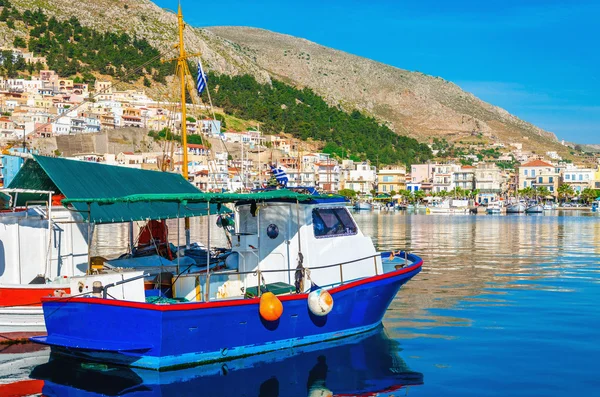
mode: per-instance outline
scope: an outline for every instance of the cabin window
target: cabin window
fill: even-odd
[[[314,235],[318,238],[353,235],[357,234],[357,227],[347,209],[343,208],[315,208],[312,212]]]

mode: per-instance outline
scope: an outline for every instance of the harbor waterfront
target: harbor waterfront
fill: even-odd
[[[196,395],[202,389],[209,395],[311,396],[330,391],[334,395],[358,395],[368,393],[383,395],[403,395],[408,387],[410,395],[524,395],[595,395],[600,385],[595,357],[600,353],[596,340],[600,326],[600,310],[597,305],[600,294],[600,244],[600,216],[589,211],[558,211],[550,215],[408,215],[404,212],[382,212],[354,213],[355,219],[364,234],[372,237],[378,251],[401,247],[422,257],[425,264],[421,273],[403,287],[385,315],[382,330],[343,342],[328,343],[290,351],[282,351],[211,366],[158,374],[126,369],[107,371],[105,367],[55,359],[48,365],[49,350],[0,353],[0,383],[30,380],[43,389],[44,395],[127,395],[143,383],[148,395]],[[120,252],[127,246],[127,228],[122,225],[98,226],[96,250],[106,256]],[[191,229],[193,240],[203,241],[207,222],[211,222],[213,239],[220,237],[214,218],[193,218]],[[176,224],[172,222],[170,234],[175,236]]]

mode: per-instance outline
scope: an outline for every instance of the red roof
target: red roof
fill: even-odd
[[[198,144],[187,144],[188,148],[195,149],[209,149],[206,146]]]
[[[468,165],[465,165],[460,168],[465,169],[473,169],[476,167]]]
[[[553,167],[553,165],[544,161],[540,160],[534,160],[524,164],[521,164],[521,167]]]
[[[0,122],[11,122],[13,121],[5,117],[1,117],[0,120]]]
[[[134,155],[134,153],[132,152],[123,152],[124,155]]]

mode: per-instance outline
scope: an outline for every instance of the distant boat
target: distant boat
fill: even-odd
[[[488,214],[500,214],[501,212],[501,206],[500,202],[492,202],[487,205],[486,212]]]
[[[356,210],[365,210],[370,211],[372,210],[372,206],[371,204],[367,202],[357,201],[354,205],[353,209],[354,208]]]
[[[450,200],[446,200],[442,202],[429,207],[427,207],[427,213],[430,214],[440,213],[443,214],[468,214],[469,210],[468,206],[464,205],[461,206],[454,205],[455,203]],[[465,204],[463,200],[452,200],[461,204]]]
[[[515,203],[511,204],[506,207],[506,212],[509,213],[523,213],[526,211],[526,207],[524,203],[518,202],[520,203]]]
[[[527,213],[543,213],[544,207],[543,205],[536,202],[534,202],[527,207],[525,211]]]

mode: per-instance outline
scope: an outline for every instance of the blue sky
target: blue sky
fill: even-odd
[[[315,42],[402,68],[442,77],[453,82],[484,100],[504,108],[523,119],[555,133],[561,139],[582,143],[600,143],[600,81],[597,75],[600,70],[600,1],[582,0],[561,1],[541,0],[470,0],[466,1],[430,0],[411,1],[371,0],[308,0],[300,1],[250,0],[223,0],[216,2],[200,2],[196,0],[181,0],[186,22],[198,27],[228,25],[252,26],[305,38]],[[155,0],[160,7],[176,9],[177,0]]]

